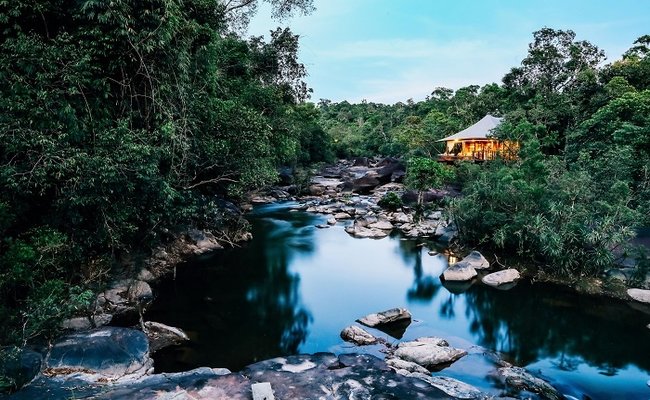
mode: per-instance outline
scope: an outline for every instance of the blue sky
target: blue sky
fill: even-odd
[[[574,30],[578,40],[587,40],[605,50],[609,60],[616,60],[641,35],[650,34],[650,0],[549,0],[545,1],[519,0],[314,0],[317,10],[309,16],[298,16],[280,23],[271,20],[269,8],[262,7],[249,26],[249,35],[268,35],[268,31],[277,26],[288,26],[301,37],[300,61],[306,65],[309,75],[306,82],[314,89],[313,101],[325,98],[335,101],[358,102],[364,100],[391,104],[411,98],[417,101],[425,98],[436,87],[444,86],[454,89],[471,84],[498,82],[511,67],[519,65],[525,56],[534,31],[544,27]]]

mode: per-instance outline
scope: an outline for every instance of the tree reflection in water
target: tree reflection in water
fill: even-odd
[[[552,285],[521,283],[511,291],[503,292],[477,284],[465,293],[467,312],[470,318],[470,330],[480,345],[507,354],[518,365],[527,365],[543,358],[553,359],[556,368],[567,371],[576,370],[582,362],[601,369],[603,374],[611,375],[632,363],[645,370],[650,370],[650,341],[641,339],[649,336],[646,328],[638,322],[639,312],[627,307],[612,299],[590,297],[574,293]],[[441,314],[447,313],[447,304],[442,304]]]
[[[176,281],[162,282],[159,291],[162,295],[158,297],[145,318],[181,327],[187,331],[192,340],[188,345],[163,350],[155,357],[157,371],[178,371],[203,366],[226,367],[237,370],[253,362],[281,355],[295,354],[305,340],[312,317],[310,313],[301,303],[299,288],[299,277],[288,268],[293,257],[310,256],[314,251],[313,229],[307,219],[313,218],[303,213],[288,213],[284,210],[278,214],[265,213],[263,218],[252,217],[253,232],[255,240],[242,248],[219,252],[212,257],[179,267]]]

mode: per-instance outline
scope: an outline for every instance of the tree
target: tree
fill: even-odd
[[[418,192],[416,214],[416,220],[420,219],[424,210],[424,192],[430,189],[440,189],[444,183],[450,180],[453,174],[449,167],[444,164],[430,158],[422,157],[413,157],[408,160],[405,181],[406,186],[415,190]]]

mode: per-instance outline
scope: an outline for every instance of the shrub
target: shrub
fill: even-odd
[[[403,204],[402,200],[398,194],[394,192],[388,192],[378,201],[378,205],[383,208],[394,212],[401,208]]]

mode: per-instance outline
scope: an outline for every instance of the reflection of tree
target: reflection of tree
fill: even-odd
[[[224,366],[236,370],[257,360],[297,353],[308,333],[308,326],[312,319],[311,314],[301,304],[299,289],[299,276],[290,272],[288,267],[295,256],[312,254],[315,248],[313,240],[313,218],[303,213],[288,213],[284,211],[281,215],[284,220],[269,218],[279,216],[272,213],[258,213],[252,220],[254,240],[245,247],[219,253],[210,259],[180,268],[176,282],[163,282],[159,296],[146,318],[185,328],[193,340],[188,347],[174,348],[162,352],[156,360],[156,368],[160,371],[180,370],[201,366]]]
[[[417,301],[430,302],[439,290],[440,286],[438,279],[430,275],[424,275],[422,260],[422,249],[423,243],[415,240],[401,240],[399,236],[395,236],[399,243],[398,250],[405,265],[413,265],[414,278],[414,282],[407,292],[407,299],[410,301]]]
[[[650,370],[650,341],[640,339],[648,336],[647,329],[639,322],[641,314],[621,303],[608,299],[592,298],[561,290],[549,285],[522,283],[510,291],[498,291],[478,284],[466,293],[468,315],[470,319],[470,329],[481,345],[510,355],[518,365],[526,365],[543,357],[556,359],[557,367],[561,369],[574,370],[581,361],[602,368],[608,373],[613,373],[629,364],[634,364],[645,370]],[[441,314],[448,312],[449,304],[443,304]]]

